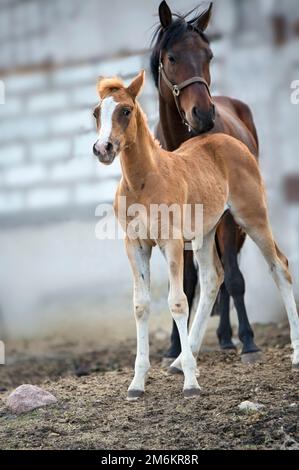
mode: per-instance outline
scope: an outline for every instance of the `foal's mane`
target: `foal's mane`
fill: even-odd
[[[98,80],[97,87],[98,94],[99,94],[101,98],[103,98],[117,91],[125,88],[125,86],[123,82],[120,78],[116,77],[111,77],[113,78],[101,78]]]
[[[200,14],[196,13],[197,14],[187,21],[187,17],[191,15],[197,9],[194,9],[183,15],[179,13],[172,13],[177,18],[166,29],[159,23],[154,32],[151,43],[153,50],[151,54],[150,61],[151,72],[156,86],[158,86],[158,72],[160,53],[163,49],[166,49],[180,40],[185,33],[189,31],[193,31],[199,34],[199,35],[205,42],[209,44],[209,41],[205,33],[196,27],[196,23],[204,12]]]

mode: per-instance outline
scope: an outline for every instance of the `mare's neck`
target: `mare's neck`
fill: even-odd
[[[136,191],[142,189],[146,176],[150,173],[155,171],[156,167],[156,163],[155,162],[157,153],[159,150],[158,145],[148,127],[145,115],[138,104],[137,105],[136,115],[137,123],[136,140],[121,152],[121,164],[123,177],[129,189]]]
[[[179,114],[174,101],[170,104],[165,102],[163,98],[159,94],[159,104],[160,124],[163,136],[162,135],[163,147],[171,151],[176,150],[181,144],[195,135],[194,133],[188,131],[187,126],[183,123],[181,118]]]

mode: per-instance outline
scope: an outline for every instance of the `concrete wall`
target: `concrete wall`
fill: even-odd
[[[0,64],[6,91],[6,103],[0,107],[0,297],[2,330],[12,337],[57,334],[77,335],[112,334],[118,326],[129,334],[134,334],[131,312],[131,276],[121,241],[98,241],[94,233],[96,223],[95,208],[99,203],[112,201],[120,170],[118,162],[107,168],[97,164],[92,157],[91,150],[95,137],[92,109],[97,100],[95,85],[97,76],[118,74],[129,80],[142,68],[148,69],[148,48],[159,1],[145,2],[131,1],[67,0],[1,0],[0,5]],[[281,188],[284,175],[298,171],[298,133],[297,129],[299,106],[290,105],[290,81],[299,77],[298,58],[298,41],[294,38],[278,50],[272,46],[269,16],[276,2],[215,1],[215,13],[211,28],[222,33],[224,37],[213,45],[215,59],[212,69],[213,91],[244,99],[253,109],[261,144],[261,166],[265,177],[274,232],[290,259],[293,271],[298,279],[299,233],[299,209],[287,207]],[[247,283],[247,303],[251,320],[265,322],[280,319],[283,315],[280,301],[255,248],[248,241],[242,253],[241,262]],[[153,262],[154,325],[169,323],[168,313],[160,314],[166,310],[167,281],[164,262],[157,253]],[[153,127],[158,115],[156,91],[148,74],[141,102]],[[171,1],[173,9],[186,11],[194,6],[194,1]],[[294,2],[289,1],[285,11],[289,13]]]

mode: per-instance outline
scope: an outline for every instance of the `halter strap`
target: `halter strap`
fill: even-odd
[[[195,76],[182,82],[179,84],[175,84],[171,82],[168,78],[166,74],[163,66],[161,54],[160,53],[159,66],[159,70],[158,85],[160,94],[162,95],[161,90],[161,77],[167,86],[172,92],[177,109],[180,116],[184,125],[188,127],[189,132],[194,131],[196,130],[189,124],[184,115],[182,111],[180,106],[179,97],[181,90],[185,88],[194,83],[200,83],[204,84],[207,90],[210,97],[211,97],[209,86],[205,79],[199,76]]]

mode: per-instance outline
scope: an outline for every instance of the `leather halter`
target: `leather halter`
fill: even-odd
[[[210,97],[211,97],[209,86],[205,79],[201,77],[195,76],[182,82],[179,84],[172,83],[168,78],[165,72],[162,61],[162,57],[160,53],[159,64],[159,73],[158,84],[160,95],[162,95],[161,90],[161,77],[167,86],[171,91],[173,95],[176,106],[179,114],[182,120],[182,123],[188,127],[189,133],[192,130],[196,132],[196,130],[190,125],[186,119],[180,106],[179,97],[181,90],[185,88],[194,83],[200,83],[204,84],[207,90]]]

